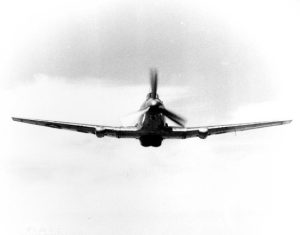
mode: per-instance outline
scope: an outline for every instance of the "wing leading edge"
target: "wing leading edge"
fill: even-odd
[[[122,138],[139,138],[140,134],[137,127],[118,127],[104,126],[87,124],[75,123],[68,122],[54,121],[45,120],[33,119],[29,119],[13,117],[11,118],[15,121],[31,124],[49,127],[53,128],[62,129],[80,132],[85,133],[89,133],[94,134],[98,137],[111,136],[111,137]]]
[[[249,123],[233,124],[225,125],[205,126],[189,128],[173,127],[171,132],[166,134],[163,138],[184,138],[199,137],[204,139],[205,138],[210,135],[221,134],[225,133],[242,131],[260,128],[281,125],[288,124],[292,122],[292,120],[282,120],[284,121],[280,121],[258,122]]]
[[[220,125],[211,126],[191,127],[187,128],[183,127],[171,127],[158,131],[149,132],[145,133],[146,131],[134,126],[128,127],[119,127],[105,126],[86,124],[66,122],[34,119],[29,119],[13,117],[12,119],[15,121],[31,124],[49,127],[53,128],[69,130],[78,132],[95,134],[99,138],[106,136],[114,137],[119,138],[139,138],[144,135],[160,135],[164,139],[183,139],[187,138],[198,137],[203,139],[210,135],[220,134],[232,132],[242,131],[266,127],[281,125],[290,123],[292,120],[264,122],[244,123],[240,124]]]

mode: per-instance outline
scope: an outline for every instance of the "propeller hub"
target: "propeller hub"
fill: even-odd
[[[157,100],[154,100],[154,99],[150,101],[150,106],[155,107],[153,106],[157,106],[161,104],[162,103]]]

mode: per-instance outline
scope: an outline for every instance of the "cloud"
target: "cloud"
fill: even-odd
[[[256,1],[246,4],[235,1],[196,1],[188,4],[177,1],[167,4],[163,1],[142,3],[134,2],[120,4],[102,1],[99,7],[90,2],[70,4],[66,1],[46,4],[28,1],[17,8],[13,5],[1,8],[1,27],[6,37],[1,37],[1,65],[1,81],[7,85],[1,88],[0,99],[1,115],[0,184],[3,192],[0,196],[1,211],[0,216],[3,225],[0,229],[3,234],[26,234],[49,233],[74,234],[159,234],[205,233],[252,234],[263,233],[282,234],[288,231],[298,232],[299,191],[298,186],[299,173],[298,126],[298,68],[299,42],[297,4],[263,1]],[[241,133],[215,136],[204,141],[199,139],[165,141],[160,148],[142,148],[136,140],[98,139],[94,136],[12,122],[11,115],[37,118],[111,125],[120,125],[119,118],[139,108],[149,89],[148,67],[158,66],[160,79],[159,94],[169,108],[187,117],[190,125],[242,122],[281,117],[295,119],[291,125]],[[3,22],[12,22],[7,27]]]
[[[85,233],[109,232],[113,233],[142,231],[146,228],[149,234],[164,230],[174,233],[185,230],[194,231],[236,231],[236,223],[242,223],[245,228],[251,228],[250,221],[263,229],[262,217],[269,216],[274,205],[270,204],[271,189],[272,161],[276,169],[281,167],[278,162],[284,149],[290,148],[290,144],[281,141],[288,137],[289,129],[280,129],[280,136],[275,129],[260,132],[214,137],[205,141],[197,139],[181,141],[165,141],[161,148],[155,149],[142,148],[136,140],[98,139],[94,136],[28,125],[12,122],[7,115],[1,117],[1,128],[6,134],[1,151],[1,164],[5,170],[4,176],[8,179],[2,188],[9,190],[13,196],[9,199],[2,195],[2,200],[8,201],[8,205],[15,205],[6,216],[7,226],[18,223],[21,232],[27,229],[40,230]],[[41,118],[102,124],[118,124],[118,118],[129,111],[138,108],[149,86],[111,86],[100,80],[89,78],[87,82],[79,81],[70,83],[67,79],[41,75],[37,75],[34,83],[13,88],[2,93],[2,106],[6,113]],[[159,87],[166,98],[177,100],[179,94],[189,94],[189,88],[184,93],[182,87]],[[254,109],[247,107],[236,112],[237,117],[242,118],[241,113],[250,114]],[[291,158],[296,154],[290,149]],[[272,139],[268,133],[274,133]],[[194,111],[193,115],[201,115]],[[7,222],[7,218],[15,219]],[[277,147],[273,149],[274,141]]]

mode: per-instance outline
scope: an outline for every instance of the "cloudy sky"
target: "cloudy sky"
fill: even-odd
[[[281,234],[299,234],[299,180],[298,120],[300,42],[300,1],[225,1],[150,1],[37,1],[31,0],[26,2],[14,1],[2,5],[0,12],[0,63],[1,146],[0,151],[0,222],[0,231],[4,234],[44,235],[87,234]],[[160,148],[142,148],[137,140],[98,139],[90,135],[39,127],[12,122],[10,117],[14,116],[109,125],[121,125],[120,119],[138,109],[149,90],[149,70],[152,66],[159,69],[159,93],[166,106],[186,117],[190,126],[284,119],[295,119],[291,125],[241,133],[213,136],[204,141],[199,139],[164,141]]]

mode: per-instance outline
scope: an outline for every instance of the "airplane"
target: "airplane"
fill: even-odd
[[[286,124],[290,123],[292,120],[260,122],[247,123],[224,125],[205,126],[193,127],[185,127],[186,119],[165,108],[157,93],[158,75],[156,68],[150,71],[150,76],[151,92],[148,93],[145,101],[138,112],[139,116],[137,123],[133,126],[122,126],[118,127],[97,125],[45,120],[35,119],[29,119],[14,117],[11,118],[15,121],[54,128],[63,129],[80,132],[95,134],[99,139],[106,136],[120,138],[132,138],[139,139],[141,145],[145,147],[153,146],[154,147],[159,147],[164,139],[184,139],[193,137],[197,137],[204,139],[210,135],[221,134],[231,132],[243,131],[253,129]],[[169,126],[165,118],[169,119],[179,126]]]

